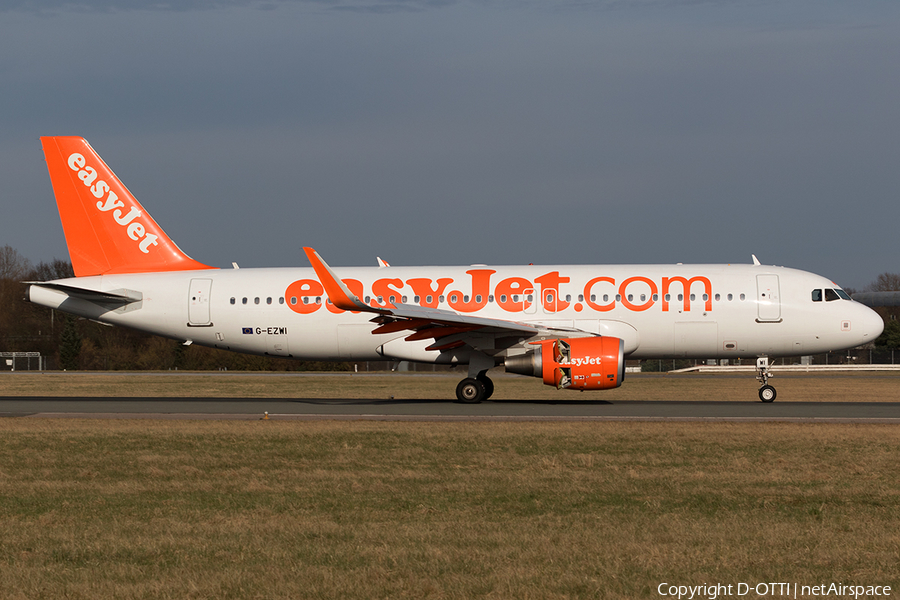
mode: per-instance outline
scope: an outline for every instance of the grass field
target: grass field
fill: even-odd
[[[341,398],[454,399],[456,383],[465,376],[464,370],[439,375],[392,373],[362,374],[208,373],[161,372],[157,373],[74,373],[52,372],[37,374],[19,372],[0,374],[0,396],[48,396],[205,397]],[[586,392],[559,390],[543,385],[539,379],[491,372],[496,385],[495,399],[550,400],[595,400],[622,401],[653,400],[758,401],[757,392],[758,386],[753,373],[718,375],[694,374],[628,374],[623,385],[613,390]],[[770,381],[778,390],[778,401],[847,401],[900,402],[900,372],[872,373],[778,373],[776,368],[776,376]]]
[[[0,598],[24,598],[656,598],[658,584],[793,582],[812,585],[833,582],[900,587],[900,427],[874,425],[631,423],[466,423],[118,421],[2,419],[0,427]]]
[[[192,598],[659,598],[656,586],[774,582],[888,585],[900,590],[900,427],[885,425],[654,423],[438,423],[0,419],[0,599],[51,598],[95,599]],[[18,373],[0,375],[0,396],[166,396],[356,398],[451,398],[459,375],[371,375]],[[620,389],[594,394],[557,391],[529,378],[497,376],[497,399],[704,400],[756,401],[756,384],[750,374],[737,375],[634,375]],[[776,377],[780,401],[898,401],[900,377],[892,374],[785,375]]]

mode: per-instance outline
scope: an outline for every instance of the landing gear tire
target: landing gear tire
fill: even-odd
[[[757,378],[760,384],[759,393],[760,400],[765,403],[770,403],[774,401],[776,397],[776,392],[775,388],[768,384],[768,379],[774,375],[769,370],[768,356],[761,356],[757,358],[756,368]]]
[[[457,399],[463,403],[479,403],[486,398],[486,388],[484,384],[481,380],[474,378],[468,378],[461,381],[458,385],[456,391]]]
[[[476,378],[483,385],[485,392],[483,400],[487,400],[493,395],[494,391],[494,385],[491,379],[485,376],[480,376]]]

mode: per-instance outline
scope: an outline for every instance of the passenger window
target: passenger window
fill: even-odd
[[[272,303],[272,299],[271,297],[267,297],[266,303],[269,305],[273,304]]]
[[[291,297],[290,303],[293,305],[296,305],[297,303],[297,297]]]
[[[236,303],[236,299],[233,297],[231,297],[230,300],[230,304],[234,305]]]
[[[825,289],[825,298],[827,302],[839,300],[840,298],[835,290],[831,289]]]
[[[242,299],[242,304],[246,305],[248,303],[248,299],[249,298],[245,297],[243,298]]]
[[[821,302],[822,300],[822,290],[818,289],[814,289],[813,291],[812,289],[812,296],[811,294],[812,301],[817,302]]]

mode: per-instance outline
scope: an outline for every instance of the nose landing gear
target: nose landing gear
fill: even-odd
[[[774,375],[769,372],[768,356],[758,357],[756,366],[757,380],[760,382],[759,395],[760,400],[765,403],[770,403],[774,401],[777,394],[775,388],[768,384],[768,379]]]

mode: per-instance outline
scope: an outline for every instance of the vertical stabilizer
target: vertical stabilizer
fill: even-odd
[[[86,276],[117,273],[137,273],[207,269],[212,268],[190,258],[171,240],[87,142],[82,137],[42,137],[41,140],[71,260],[76,276]]]

